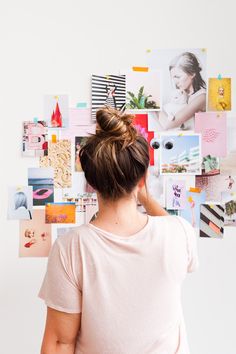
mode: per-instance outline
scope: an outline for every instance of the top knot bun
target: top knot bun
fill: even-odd
[[[135,141],[137,136],[137,132],[135,128],[132,123],[134,118],[133,115],[127,114],[122,113],[110,107],[106,107],[97,111],[96,116],[97,126],[96,131],[96,135],[106,140],[113,141],[123,141],[122,148],[130,145]]]

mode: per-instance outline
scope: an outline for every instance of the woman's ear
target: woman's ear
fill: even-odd
[[[147,178],[149,173],[148,170],[147,170],[145,174],[140,180],[138,183],[138,187],[141,188],[145,186],[146,184]]]

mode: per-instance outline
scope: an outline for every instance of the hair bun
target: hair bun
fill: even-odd
[[[96,135],[100,135],[104,139],[115,141],[121,141],[124,143],[121,145],[126,146],[131,145],[135,140],[137,136],[137,132],[135,128],[132,123],[133,121],[133,115],[122,113],[110,107],[106,107],[97,111],[96,116],[97,124]]]

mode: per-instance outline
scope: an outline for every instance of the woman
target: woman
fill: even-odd
[[[88,224],[83,225],[58,238],[53,247],[49,258],[47,272],[39,295],[47,304],[47,318],[41,354],[136,354],[188,353],[187,343],[182,314],[180,296],[181,284],[187,272],[193,271],[197,265],[197,260],[194,231],[190,224],[180,217],[170,216],[146,193],[145,184],[147,171],[149,163],[148,144],[144,137],[138,134],[132,123],[132,116],[121,113],[111,108],[106,108],[97,112],[97,129],[95,135],[90,137],[80,151],[81,164],[88,182],[97,192],[99,205],[98,217]],[[137,211],[137,198],[146,209],[148,216]]]
[[[206,110],[206,84],[201,75],[201,68],[197,58],[193,53],[188,52],[184,52],[173,60],[169,67],[172,82],[176,90],[182,94],[186,103],[184,106],[182,101],[179,110],[175,109],[171,115],[164,111],[159,113],[158,126],[159,130],[165,130],[177,128],[188,130],[194,130],[194,117],[195,113]],[[167,110],[171,111],[170,108]]]

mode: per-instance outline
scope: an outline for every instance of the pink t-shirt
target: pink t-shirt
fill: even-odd
[[[57,310],[70,313],[81,313],[81,329],[78,335],[75,354],[188,354],[189,352],[181,303],[181,285],[187,273],[196,270],[198,263],[195,232],[191,225],[181,217],[173,216],[153,217],[149,216],[147,224],[142,230],[131,236],[119,236],[105,231],[91,224],[83,225],[73,229],[67,234],[59,237],[54,244],[49,257],[47,272],[38,297],[45,300],[46,305]]]

